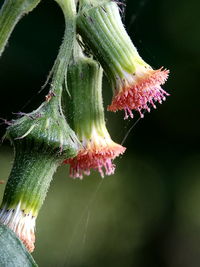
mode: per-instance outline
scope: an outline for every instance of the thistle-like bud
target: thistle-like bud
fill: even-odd
[[[115,165],[111,162],[119,155],[124,153],[125,148],[118,144],[112,141],[105,124],[102,96],[102,70],[98,63],[93,60],[82,55],[78,55],[68,68],[68,86],[71,96],[71,125],[82,145],[77,156],[67,160],[64,162],[70,164],[70,175],[75,178],[77,177],[82,178],[84,174],[89,175],[91,169],[98,170],[103,178],[104,176],[104,171],[106,175],[110,175],[114,173]]]
[[[99,1],[93,0],[82,0],[77,22],[77,28],[85,43],[92,51],[101,64],[113,88],[113,97],[111,105],[108,106],[108,110],[116,112],[118,110],[125,110],[125,118],[133,117],[132,109],[138,111],[143,118],[145,109],[149,112],[151,107],[156,108],[155,103],[157,102],[162,103],[168,94],[160,86],[165,83],[168,76],[169,71],[162,68],[154,70],[141,58],[126,31],[121,20],[118,6],[114,1],[106,0]]]

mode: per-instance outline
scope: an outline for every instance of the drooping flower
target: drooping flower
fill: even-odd
[[[151,107],[156,108],[156,102],[161,103],[164,101],[169,94],[160,87],[164,84],[168,77],[169,71],[162,68],[154,70],[141,58],[126,31],[121,20],[119,9],[116,2],[108,0],[101,1],[91,0],[82,0],[77,21],[77,28],[88,48],[89,47],[101,64],[113,88],[113,96],[112,103],[108,106],[108,110],[112,111],[125,110],[125,118],[133,117],[132,111],[138,111],[143,118],[144,114],[144,111],[150,111]]]
[[[124,153],[125,148],[111,140],[110,136],[106,130],[102,136],[103,130],[102,128],[101,133],[98,133],[94,127],[90,138],[84,138],[85,140],[81,142],[83,146],[76,157],[68,160],[64,162],[70,164],[70,176],[76,178],[81,178],[85,175],[90,175],[90,170],[93,169],[99,171],[101,177],[104,177],[104,173],[108,175],[114,174],[115,166],[112,161],[119,155]]]
[[[118,144],[112,141],[105,124],[104,113],[102,98],[102,70],[98,63],[91,59],[80,54],[69,67],[68,72],[68,88],[69,88],[72,100],[70,109],[73,115],[71,118],[71,125],[79,139],[82,145],[77,156],[73,158],[65,160],[65,163],[70,164],[70,176],[82,178],[85,175],[89,175],[91,169],[98,170],[102,177],[104,177],[104,173],[108,175],[114,174],[115,166],[112,161],[119,155],[124,153],[125,148]]]
[[[133,118],[132,110],[138,111],[142,119],[144,116],[143,111],[149,111],[150,113],[151,107],[156,108],[156,102],[162,104],[162,101],[166,101],[166,96],[170,95],[166,91],[161,88],[161,85],[164,84],[168,76],[169,71],[165,69],[154,70],[150,68],[143,68],[143,72],[138,73],[126,75],[126,79],[121,84],[115,92],[112,102],[110,106],[108,106],[108,110],[116,112],[118,110],[125,110],[125,120],[129,117]]]

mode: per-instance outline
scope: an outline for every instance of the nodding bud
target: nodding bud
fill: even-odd
[[[85,175],[89,175],[91,169],[98,170],[102,177],[104,177],[104,173],[108,175],[114,174],[115,166],[112,161],[119,155],[124,153],[125,148],[118,144],[112,141],[105,124],[103,103],[102,98],[102,70],[98,63],[93,60],[82,55],[74,60],[74,62],[69,66],[68,73],[68,87],[71,97],[71,111],[73,115],[71,119],[71,125],[82,145],[76,157],[64,161],[70,165],[70,175],[75,178],[81,178]]]
[[[119,8],[114,1],[89,1],[82,1],[82,4],[77,21],[77,28],[85,43],[91,50],[102,66],[113,88],[113,96],[112,103],[108,106],[108,110],[112,111],[125,110],[125,119],[133,116],[132,110],[138,111],[143,118],[145,110],[149,112],[151,107],[155,108],[155,102],[162,103],[169,94],[164,91],[160,86],[164,84],[168,77],[169,71],[163,68],[156,70],[154,70],[141,58],[127,33],[121,20]]]

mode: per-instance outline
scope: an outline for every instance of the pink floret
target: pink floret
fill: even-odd
[[[86,148],[81,150],[75,158],[68,159],[63,162],[70,165],[70,176],[74,178],[83,178],[83,175],[90,175],[90,170],[93,169],[99,171],[100,174],[103,179],[104,175],[104,174],[109,175],[114,174],[115,169],[115,165],[112,162],[112,160],[121,154],[123,154],[125,150],[125,148],[120,145],[114,143],[114,145],[106,147],[101,146],[99,147],[95,147],[88,149]]]
[[[170,96],[166,91],[162,89],[160,85],[164,84],[168,77],[169,71],[162,68],[158,70],[148,70],[142,77],[138,77],[134,83],[124,87],[117,93],[115,95],[110,106],[108,106],[108,110],[116,112],[118,110],[125,110],[125,120],[129,117],[133,118],[132,110],[138,111],[142,119],[144,116],[143,111],[147,111],[150,112],[150,107],[156,108],[155,102],[161,103],[166,100],[166,96]]]

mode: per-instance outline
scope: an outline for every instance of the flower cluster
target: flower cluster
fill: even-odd
[[[140,56],[128,35],[122,23],[118,7],[116,2],[107,0],[101,1],[97,1],[81,0],[77,21],[77,29],[82,38],[81,43],[84,44],[100,63],[111,84],[113,91],[113,98],[111,103],[107,109],[114,112],[121,110],[125,110],[125,119],[134,117],[133,111],[139,112],[141,119],[146,111],[150,112],[151,108],[156,108],[156,104],[164,102],[169,94],[161,87],[168,78],[169,71],[163,68],[154,71]],[[91,70],[92,60],[89,61],[80,50],[75,49],[76,56],[68,71],[68,88],[72,97],[73,107],[73,112],[72,117],[74,129],[82,145],[76,157],[65,160],[65,163],[70,165],[70,176],[82,178],[84,174],[89,175],[91,169],[98,170],[103,178],[105,169],[105,175],[113,174],[115,168],[112,160],[119,155],[124,153],[125,149],[111,140],[105,125],[101,95],[102,77],[98,76],[94,70]]]
[[[84,175],[90,175],[91,170],[98,171],[101,176],[114,174],[115,168],[114,160],[125,152],[126,148],[113,141],[106,127],[102,94],[102,88],[103,70],[107,77],[113,92],[112,102],[107,109],[114,112],[121,110],[125,110],[125,119],[134,117],[135,110],[143,119],[145,111],[150,112],[151,108],[156,108],[157,103],[162,103],[169,94],[161,87],[168,78],[169,71],[164,68],[155,70],[142,59],[127,33],[122,22],[117,1],[109,0],[56,0],[64,14],[66,26],[64,38],[50,76],[51,82],[50,89],[45,100],[39,108],[28,114],[20,113],[21,117],[12,121],[7,129],[6,137],[12,142],[15,148],[15,158],[12,170],[6,186],[2,203],[0,207],[0,222],[12,229],[31,253],[34,249],[35,235],[35,221],[45,198],[54,173],[59,165],[64,164],[70,165],[70,177],[82,179]],[[1,11],[3,15],[0,21],[0,55],[3,50],[14,26],[24,13],[31,11],[41,0],[31,0],[27,1],[5,1]],[[63,90],[65,85],[69,96],[68,100]],[[11,14],[16,13],[16,17]]]

